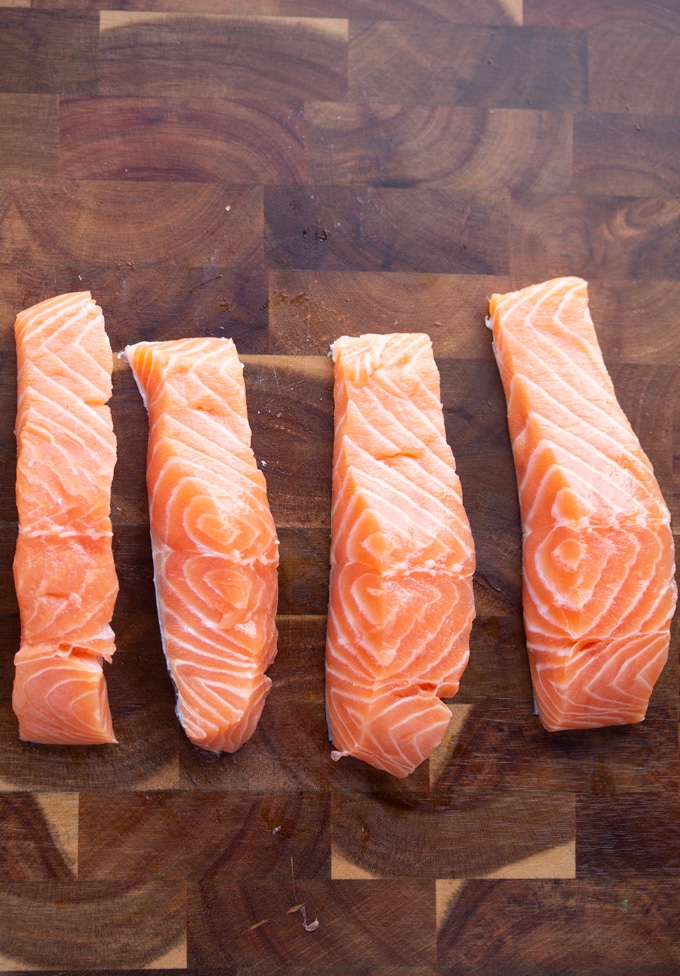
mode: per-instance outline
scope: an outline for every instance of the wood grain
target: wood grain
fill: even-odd
[[[504,276],[425,273],[402,271],[366,271],[287,270],[268,272],[270,352],[291,350],[297,355],[313,354],[327,356],[330,345],[340,334],[359,335],[368,330],[381,333],[396,331],[426,331],[431,337],[436,358],[476,359],[492,359],[491,343],[484,328],[484,320],[488,310],[488,299],[494,290],[511,290],[513,282]]]
[[[71,8],[65,11],[27,10],[7,6],[0,8],[0,89],[3,93],[68,94],[95,93],[97,85],[98,15]]]
[[[576,110],[585,104],[588,85],[585,34],[579,31],[521,30],[510,27],[447,27],[441,24],[405,24],[388,21],[365,22],[352,21],[350,35],[350,91],[353,101],[371,99],[410,104],[474,105],[503,108],[564,109]]]
[[[306,967],[343,966],[416,966],[437,961],[432,922],[434,911],[434,883],[425,881],[375,881],[368,886],[362,881],[307,881],[293,886],[292,881],[285,885],[262,882],[249,882],[239,885],[209,881],[189,888],[189,965],[194,967],[261,966],[269,961]],[[290,911],[303,903],[308,922],[319,919],[319,928],[311,934],[304,929],[301,911]]]
[[[645,4],[633,0],[572,0],[566,4],[558,0],[523,0],[523,24],[545,27],[586,28],[597,26],[610,27],[627,27],[646,32],[652,29],[677,33],[680,28],[680,12],[673,0],[646,0]]]
[[[186,892],[183,884],[154,882],[136,886],[97,882],[33,882],[15,883],[4,881],[0,889],[3,911],[0,921],[0,953],[17,969],[96,969],[104,957],[111,969],[127,969],[131,962],[140,967],[172,952],[176,965],[186,958],[186,951],[177,952],[177,947],[186,944]],[[39,932],[49,932],[49,938],[35,937]],[[135,933],[137,938],[130,941],[130,933]]]
[[[266,272],[254,261],[250,265],[247,260],[250,247],[247,233],[240,238],[245,248],[243,264],[239,259],[238,227],[239,221],[237,216],[228,250],[235,249],[222,267],[208,262],[196,267],[136,263],[132,258],[105,265],[84,264],[63,268],[50,288],[65,291],[89,288],[93,294],[109,296],[107,302],[103,300],[107,331],[114,351],[119,354],[129,342],[154,337],[161,326],[166,338],[180,338],[186,334],[189,321],[194,335],[229,335],[238,345],[239,351],[246,354],[268,351],[267,307],[268,295]],[[135,411],[141,401],[124,362],[116,360],[114,381],[120,384],[120,392],[111,407],[115,410],[119,399],[122,412],[135,410],[134,425],[139,427],[143,412]],[[230,217],[240,195],[235,190],[226,212]],[[259,221],[258,209],[242,219]]]
[[[74,179],[170,180],[243,184],[305,182],[306,164],[302,107],[301,103],[228,101],[202,98],[121,98],[65,99],[60,104],[59,127],[59,173]]]
[[[586,736],[568,732],[552,738],[537,722],[530,695],[518,700],[489,699],[473,705],[459,734],[449,762],[439,778],[438,789],[463,789],[498,790],[517,789],[592,793],[611,797],[622,792],[642,792],[659,788],[672,791],[676,783],[676,712],[677,676],[668,672],[642,726],[590,731]]]
[[[73,880],[75,875],[73,860],[63,849],[58,836],[47,818],[39,798],[31,793],[0,794],[0,819],[3,829],[3,839],[0,848],[0,860],[4,878],[11,882],[46,881],[64,881]],[[75,814],[77,830],[77,797],[72,797],[75,801],[71,815]],[[63,813],[58,822],[63,822]]]
[[[0,117],[3,129],[3,138],[0,144],[0,179],[31,176],[38,178],[52,175],[55,170],[55,159],[58,137],[59,103],[56,95],[20,94],[0,94]]]
[[[327,837],[330,815],[328,798],[318,794],[243,794],[231,796],[221,794],[156,792],[151,794],[89,794],[80,797],[79,877],[83,880],[106,880],[142,883],[151,879],[200,880],[220,877],[233,881],[241,879],[290,879],[292,858],[297,879],[328,878],[330,874]]]
[[[362,100],[360,104],[318,102],[307,106],[310,179],[317,184],[369,184],[373,186],[442,186],[476,192],[504,187],[508,190],[558,191],[570,186],[571,140],[572,119],[570,114],[555,112],[530,112],[509,108],[482,109],[468,106],[387,104]]]
[[[265,238],[266,260],[269,267],[284,269],[409,271],[434,273],[503,274],[509,270],[509,242],[501,233],[490,234],[490,225],[503,218],[505,208],[503,198],[473,198],[447,190],[324,187],[308,192],[301,188],[271,187],[265,189]]]
[[[262,265],[262,193],[255,188],[241,187],[226,188],[221,185],[159,182],[141,183],[102,181],[73,181],[68,184],[40,181],[22,183],[2,180],[0,184],[0,263],[8,265],[52,266],[55,262],[74,268],[79,275],[81,265],[100,264],[136,266],[160,263],[190,267],[222,266],[230,261],[238,250],[238,260],[256,266]],[[88,214],[96,214],[96,219],[88,223]],[[179,225],[183,227],[182,235],[176,234]]]
[[[0,972],[108,973],[141,970],[257,976],[662,976],[680,969],[678,631],[643,724],[550,735],[534,713],[521,610],[521,529],[505,401],[485,319],[490,297],[554,275],[579,274],[588,280],[592,316],[618,397],[650,458],[676,525],[680,519],[680,330],[680,189],[677,67],[680,51],[680,7],[672,0],[90,0],[0,0],[0,643]],[[365,332],[426,331],[434,342],[445,420],[476,545],[475,602],[470,658],[442,746],[405,781],[351,759],[332,761],[324,699],[333,411],[332,341]],[[232,336],[242,357],[255,455],[265,476],[280,541],[279,652],[270,670],[273,683],[257,732],[238,754],[218,757],[192,746],[180,728],[157,623],[145,480],[147,414],[122,351],[129,342],[187,336]],[[118,650],[105,670],[119,746],[65,749],[20,742],[11,704],[13,661],[21,633],[11,568],[18,525],[15,498],[16,312],[55,294],[83,288],[101,304],[115,356],[112,413],[119,447],[112,494],[114,555],[121,586],[113,621]]]
[[[581,843],[579,876],[592,879],[615,876],[621,878],[677,878],[680,874],[680,839],[677,797],[651,792],[644,796],[620,796],[615,807],[603,797],[580,797],[577,806],[577,821]]]
[[[347,20],[307,18],[263,18],[255,21],[237,17],[172,13],[149,14],[145,12],[103,11],[99,18],[100,32],[99,89],[102,94],[121,95],[262,97],[266,98],[343,97],[347,88]],[[174,53],[179,45],[180,57]]]
[[[613,193],[620,195],[676,196],[680,190],[680,135],[675,127],[663,116],[636,115],[627,113],[591,113],[574,119],[574,186],[579,192],[592,194]],[[603,130],[607,135],[606,141],[602,140]]]
[[[613,882],[609,879],[605,882],[528,880],[506,881],[466,881],[446,916],[437,939],[438,959],[443,967],[451,965],[466,976],[473,973],[490,974],[500,970],[513,976],[546,972],[562,960],[579,959],[576,965],[596,974],[620,973],[627,976],[643,972],[659,974],[666,968],[675,969],[680,958],[674,920],[678,911],[677,886],[646,880]],[[568,971],[579,971],[567,962]],[[526,906],[531,906],[529,920]]]
[[[549,854],[553,849],[573,842],[575,834],[575,798],[567,794],[533,795],[527,792],[520,796],[507,791],[502,797],[459,790],[456,795],[432,793],[424,800],[406,799],[398,810],[387,810],[368,796],[346,794],[334,799],[332,813],[332,851],[334,862],[338,862],[341,876],[371,877],[376,878],[415,876],[434,879],[483,877],[494,873],[502,878],[504,869],[512,870],[514,863],[537,854]],[[486,837],[502,834],[502,841],[490,849]],[[575,877],[574,856],[564,877]],[[541,871],[538,859],[534,871]]]
[[[532,271],[537,280],[559,275],[566,266],[574,273],[589,278],[604,278],[677,280],[680,266],[677,259],[680,246],[680,202],[676,198],[616,196],[570,196],[536,195],[515,198],[511,213],[514,234],[510,266],[512,274],[526,278]]]
[[[663,27],[642,32],[634,26],[617,28],[599,26],[589,32],[589,100],[592,111],[616,112],[676,114],[680,106],[680,96],[675,82],[677,65],[680,54],[680,33],[667,30]]]

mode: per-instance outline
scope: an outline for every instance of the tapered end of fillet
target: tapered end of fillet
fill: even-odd
[[[235,752],[251,738],[257,728],[272,681],[265,673],[253,677],[250,682],[240,682],[241,686],[238,690],[231,688],[207,687],[202,681],[197,689],[194,682],[182,681],[182,694],[178,697],[177,716],[189,739],[194,745],[216,754]]]
[[[355,717],[345,704],[337,711],[334,696],[330,695],[327,705],[334,732],[333,743],[336,747],[330,755],[336,761],[344,757],[353,756],[398,778],[406,778],[443,742],[451,717],[451,711],[432,691],[418,688],[407,694],[392,691],[384,693],[371,702],[359,721],[354,721]]]
[[[55,650],[52,646],[21,647],[15,658],[15,677],[12,702],[15,713],[19,718],[19,735],[23,741],[56,745],[82,745],[117,744],[113,728],[101,658],[77,646]]]

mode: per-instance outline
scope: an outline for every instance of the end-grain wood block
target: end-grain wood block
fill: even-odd
[[[315,354],[326,356],[332,343],[341,335],[357,336],[369,332],[427,332],[432,340],[435,358],[493,359],[490,340],[484,325],[490,295],[495,291],[510,291],[517,285],[508,277],[482,275],[421,273],[401,271],[286,271],[269,271],[269,311],[270,351],[301,355]]]
[[[641,30],[637,24],[619,28],[608,25],[592,28],[588,33],[588,59],[589,69],[588,100],[589,108],[595,112],[641,113],[667,115],[676,115],[680,110],[680,94],[677,83],[677,66],[680,61],[680,32],[661,25],[654,29]]]
[[[573,187],[576,192],[590,194],[611,194],[659,197],[676,196],[680,188],[680,131],[665,115],[632,114],[626,113],[583,113],[574,117],[573,156]],[[602,139],[602,132],[606,132],[606,140]]]
[[[3,841],[0,851],[0,868],[4,880],[11,882],[60,881],[76,880],[78,868],[78,793],[36,794],[21,792],[17,793],[0,793],[0,819],[3,831]]]
[[[387,188],[323,187],[313,190],[294,187],[267,187],[265,191],[265,251],[267,268],[292,269],[378,271],[401,271],[470,274],[506,274],[510,261],[504,196],[472,197],[446,190]]]
[[[136,885],[99,882],[53,881],[14,883],[3,881],[0,889],[3,911],[0,920],[0,970],[9,971],[58,969],[62,971],[104,969],[186,968],[187,901],[185,884],[176,882],[152,882]]]
[[[547,196],[516,195],[510,208],[513,246],[510,257],[511,273],[527,282],[538,281],[562,274],[577,274],[589,280],[609,279],[679,280],[680,266],[677,259],[678,237],[680,230],[680,201],[676,198],[651,197],[647,198],[606,196]]]
[[[652,366],[633,364],[627,365],[615,363],[611,365],[610,371],[619,401],[625,413],[637,434],[653,466],[657,480],[670,508],[672,518],[676,518],[680,513],[677,496],[674,490],[674,439],[678,430],[675,410],[680,394],[680,375],[676,366]]]
[[[97,87],[97,55],[99,24],[98,11],[60,10],[22,10],[20,4],[3,4],[0,8],[0,91],[45,94],[93,94]]]
[[[0,615],[0,638],[2,646],[9,649],[7,658],[10,663],[9,667],[4,667],[0,672],[0,707],[6,710],[10,709],[14,671],[12,660],[20,645],[20,625],[18,609],[11,571],[11,561],[14,551],[14,542],[10,547],[4,547],[0,548],[3,558],[3,577],[0,583],[6,602]],[[19,726],[15,726],[17,733]]]
[[[311,103],[306,106],[309,135],[309,180],[316,184],[368,184],[374,186],[437,186],[473,192],[496,192],[500,186],[510,191],[559,192],[568,190],[571,178],[571,113],[510,109],[484,109],[476,107],[440,105],[405,105],[362,102],[358,104],[336,103]]]
[[[0,119],[3,137],[0,143],[0,178],[36,178],[53,176],[56,171],[56,157],[58,133],[58,99],[56,95],[25,94],[4,94],[0,95]]]
[[[125,716],[134,711],[139,712],[150,703],[154,703],[154,712],[148,716],[148,721],[157,720],[156,708],[161,708],[168,717],[164,724],[166,731],[174,726],[175,695],[167,671],[159,636],[154,601],[148,605],[144,612],[135,611],[128,603],[116,608],[113,620],[113,625],[117,641],[117,652],[110,666],[105,669],[112,706],[121,722],[125,722]]]
[[[546,733],[533,711],[531,696],[522,704],[491,696],[486,702],[472,703],[446,765],[439,775],[436,787],[441,790],[528,790],[587,793],[612,797],[619,793],[635,792],[653,788],[674,789],[677,785],[677,728],[674,699],[677,687],[677,668],[671,665],[659,681],[645,721],[637,725],[558,733]]]
[[[514,877],[522,863],[530,859],[534,877],[575,877],[575,802],[573,794],[516,792],[488,793],[466,790],[450,794],[432,793],[426,797],[405,802],[402,806],[385,807],[368,795],[334,794],[331,809],[333,878],[425,878]]]
[[[515,473],[508,433],[506,405],[495,363],[485,360],[438,359],[447,438],[454,455],[463,493],[463,499],[471,526],[476,549],[475,596],[478,617],[484,617],[521,613],[521,530]],[[489,331],[479,322],[480,342],[490,351],[491,341]]]
[[[281,526],[278,530],[280,543],[279,582],[279,614],[308,615],[325,614],[328,606],[329,592],[330,531],[327,527],[319,528],[300,526]]]
[[[15,273],[16,283],[13,293],[13,301],[11,323],[9,315],[6,321],[8,326],[13,323],[14,317],[18,311],[29,307],[53,296],[58,293],[56,265],[47,265],[41,268],[18,266]]]
[[[335,774],[334,765],[330,757],[331,747],[328,738],[323,701],[292,701],[289,690],[285,696],[279,696],[275,684],[268,696],[257,728],[252,738],[235,755],[227,754],[217,757],[199,750],[187,741],[180,741],[180,786],[184,789],[241,793],[264,792],[276,793],[297,790],[329,789]]]
[[[298,15],[302,12],[312,16],[347,16],[351,18],[364,18],[409,21],[428,21],[470,24],[508,24],[521,22],[521,0],[456,0],[455,4],[447,0],[278,0],[278,13]]]
[[[386,20],[372,22],[352,21],[350,27],[349,56],[351,101],[382,101],[393,104],[463,105],[504,108],[577,110],[587,103],[588,83],[587,42],[585,32],[576,31],[507,27],[451,26],[435,23],[401,23]]]
[[[597,25],[627,27],[639,30],[659,29],[663,31],[677,31],[680,27],[680,11],[671,0],[645,0],[644,4],[635,0],[569,0],[568,4],[560,0],[523,0],[523,23],[527,25],[555,28],[589,28]]]
[[[200,881],[210,878],[290,881],[292,859],[297,879],[326,879],[330,877],[330,797],[322,793],[224,794],[154,792],[145,794],[82,794],[80,798],[79,880],[122,881],[138,884],[152,880],[183,880]]]
[[[234,252],[233,259],[225,266],[210,265],[189,267],[139,263],[121,259],[110,265],[61,268],[53,288],[60,292],[89,289],[103,307],[108,334],[115,354],[134,342],[185,338],[191,336],[215,335],[233,338],[239,353],[264,353],[268,352],[267,287],[266,272],[256,263],[240,262]],[[116,372],[125,372],[128,368],[126,362],[116,362]],[[231,215],[233,204],[227,204],[226,217]],[[243,238],[244,257],[250,250]]]
[[[0,340],[3,353],[3,357],[0,361],[0,373],[3,388],[11,384],[12,376],[16,369],[16,362],[13,324],[17,308],[18,278],[17,269],[9,267],[0,267]]]
[[[324,659],[326,632],[326,617],[295,613],[277,616],[278,633],[277,655],[268,672],[273,682],[275,699],[293,709],[300,703],[314,704],[323,701],[325,676]],[[327,735],[322,741],[327,741]]]
[[[477,616],[472,629],[470,645],[470,660],[462,677],[459,691],[454,700],[454,704],[483,704],[491,701],[515,703],[522,710],[531,699],[532,689],[524,632],[519,614],[492,617],[486,609],[485,594],[479,595],[480,586],[475,588]]]
[[[74,179],[167,180],[244,184],[305,182],[306,168],[303,104],[275,100],[237,101],[232,99],[107,97],[61,99],[59,116],[59,174]]]
[[[106,5],[106,10],[120,10],[164,13],[173,12],[185,14],[195,8],[201,13],[224,14],[226,9],[230,15],[259,16],[265,17],[277,15],[281,12],[279,8],[281,0],[200,0],[200,4],[192,0],[117,0]],[[29,0],[34,7],[53,8],[59,9],[70,6],[71,2],[76,6],[90,7],[98,10],[103,8],[99,0]]]
[[[662,366],[680,361],[680,332],[677,328],[677,309],[680,305],[680,281],[606,281],[597,279],[589,283],[588,293],[591,312],[606,363],[613,368],[614,363],[657,365]]]
[[[155,697],[143,703],[126,701],[124,695],[118,695],[113,680],[110,701],[118,744],[99,748],[50,746],[24,743],[19,740],[17,722],[11,710],[9,700],[4,700],[0,712],[0,742],[2,753],[0,764],[0,792],[34,791],[38,792],[73,791],[92,789],[95,783],[97,790],[154,789],[170,789],[178,787],[178,727],[171,700]],[[105,673],[108,681],[111,672],[107,667]],[[115,668],[116,657],[110,669]]]
[[[295,696],[295,679],[291,675],[291,680],[280,692],[276,680],[268,697],[257,729],[252,738],[236,754],[217,757],[191,745],[185,737],[180,741],[180,788],[208,792],[242,792],[339,791],[370,792],[382,796],[385,802],[393,802],[393,798],[429,790],[429,774],[425,763],[406,779],[398,780],[357,760],[349,758],[336,762],[331,758],[332,745],[329,739],[323,698],[304,697],[305,691]],[[315,662],[322,661],[323,642],[309,646]],[[305,663],[299,680],[303,689],[308,687],[305,672],[317,665]],[[272,667],[272,675],[276,678],[276,661]]]
[[[292,880],[287,884],[262,881],[236,883],[214,880],[188,885],[188,964],[190,968],[251,967],[276,964],[307,968],[320,973],[328,966],[351,966],[354,973],[378,967],[409,967],[434,966],[436,961],[435,933],[433,923],[435,907],[435,885],[430,881],[299,881]],[[319,927],[309,932],[303,927],[316,921]]]
[[[16,545],[17,531],[15,520],[11,520],[11,509],[9,509],[10,515],[10,523],[0,524],[0,618],[5,621],[18,615],[18,606],[14,584],[13,573],[13,562]]]
[[[148,440],[148,426],[146,412],[140,400],[138,405],[132,397],[126,399],[120,385],[114,381],[114,394],[112,404],[114,428],[118,442],[117,459],[111,493],[111,515],[114,533],[113,542],[119,577],[124,576],[143,587],[152,577],[151,552],[149,532],[148,499],[146,484],[146,452]],[[146,592],[131,593],[133,602],[140,598],[146,599]]]
[[[609,798],[593,796],[580,796],[577,801],[576,820],[579,842],[579,877],[591,879],[617,878],[634,880],[638,878],[678,879],[680,875],[680,805],[676,790],[664,791],[650,789],[643,793],[617,797],[614,805]]]
[[[347,88],[348,22],[343,19],[292,17],[253,18],[228,15],[102,11],[100,17],[99,89],[101,94],[187,97],[254,97],[276,99],[296,99],[308,97],[338,98],[345,95]]]
[[[17,450],[14,426],[16,415],[16,387],[14,383],[9,388],[0,386],[0,524],[0,546],[6,546],[8,539],[7,532],[10,538],[14,538],[17,519],[17,514],[15,490],[15,479]],[[0,574],[6,571],[6,554],[3,549],[4,556],[0,556]],[[15,366],[14,357],[10,354],[7,358],[8,371]],[[0,378],[3,371],[0,365]]]
[[[252,446],[266,479],[270,506],[277,527],[329,527],[333,431],[332,362],[325,356],[245,356],[243,360],[249,420],[253,432]]]
[[[80,267],[131,262],[136,266],[161,263],[198,268],[229,265],[262,266],[262,189],[205,184],[158,182],[74,181],[67,183],[47,181],[28,182],[0,180],[0,265],[28,265],[36,269],[70,266],[78,271]]]
[[[463,976],[489,976],[501,972],[513,975],[544,972],[554,968],[555,960],[568,961],[569,970],[632,975],[636,973],[659,973],[675,969],[680,963],[676,924],[680,901],[676,882],[609,878],[605,881],[567,880],[465,881],[447,902],[445,888],[441,886],[442,916],[437,939],[438,962],[442,966],[451,966]]]

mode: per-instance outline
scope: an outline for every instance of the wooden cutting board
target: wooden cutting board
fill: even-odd
[[[0,0],[0,971],[109,971],[147,968],[233,974],[411,974],[653,974],[680,971],[680,833],[677,641],[641,726],[549,735],[533,713],[520,607],[520,525],[503,396],[484,319],[490,294],[567,273],[588,279],[593,317],[619,398],[652,461],[677,524],[680,378],[680,7],[672,0],[124,0]],[[112,407],[119,447],[112,510],[121,589],[114,620],[119,649],[107,674],[118,747],[58,748],[20,743],[10,701],[19,625],[13,585],[16,362],[12,327],[16,311],[61,291],[89,289],[103,308],[114,351],[135,340],[230,334],[243,357],[253,437],[281,540],[280,640],[270,697],[256,736],[236,755],[218,758],[190,746],[178,725],[156,623],[144,479],[147,418],[127,365],[117,358]],[[323,657],[327,595],[333,402],[328,344],[345,332],[428,331],[441,372],[446,422],[477,547],[476,601],[471,660],[453,704],[450,735],[435,756],[402,782],[352,760],[332,763],[324,715]]]

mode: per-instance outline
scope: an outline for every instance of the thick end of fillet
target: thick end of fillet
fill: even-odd
[[[471,578],[462,578],[452,573],[422,571],[386,577],[356,563],[332,568],[326,655],[327,718],[336,758],[349,754],[401,778],[410,774],[441,743],[452,713],[440,699],[454,697],[469,659],[469,638],[475,611]]]
[[[587,639],[574,642],[563,655],[530,653],[530,661],[535,701],[541,724],[550,732],[582,728],[594,728],[638,723],[644,720],[654,686],[668,658],[669,636],[667,631],[615,639]]]
[[[117,743],[113,730],[101,657],[88,646],[43,644],[22,646],[15,657],[15,675],[12,704],[19,721],[19,732],[21,740],[45,744],[68,745],[89,745]],[[108,657],[114,652],[113,633],[104,648],[105,640],[101,639],[97,642],[97,651],[105,650]]]
[[[670,636],[670,623],[675,609],[677,592],[674,574],[674,546],[669,524],[643,525],[624,521],[608,526],[594,526],[580,530],[563,525],[528,535],[524,545],[524,617],[536,704],[542,724],[550,731],[635,723],[644,719],[652,691],[667,659]]]

